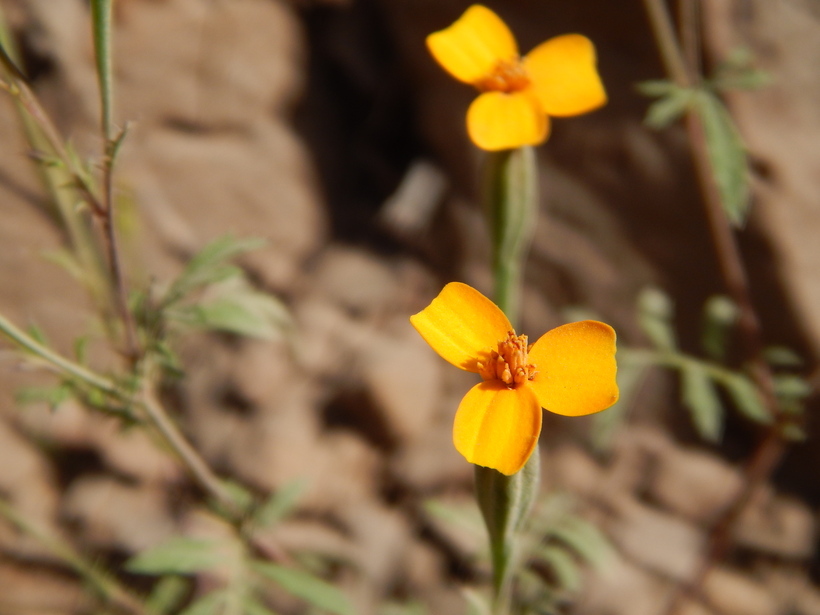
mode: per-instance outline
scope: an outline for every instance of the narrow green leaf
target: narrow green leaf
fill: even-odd
[[[174,611],[178,608],[188,591],[190,583],[182,577],[173,575],[164,577],[158,581],[147,598],[146,603],[147,610],[151,613],[158,615],[166,615]]]
[[[796,400],[801,400],[809,396],[812,392],[812,387],[803,377],[790,374],[781,374],[774,377],[775,392],[777,396],[785,399]]]
[[[572,556],[565,548],[554,545],[543,549],[539,555],[541,559],[545,562],[554,574],[558,587],[570,592],[576,592],[581,586],[581,572],[577,563]]]
[[[766,361],[771,365],[776,367],[795,368],[804,366],[804,360],[793,349],[783,346],[770,346],[765,349],[764,354]]]
[[[126,569],[132,572],[144,574],[191,574],[215,568],[223,562],[224,554],[220,552],[218,543],[213,541],[180,537],[174,537],[165,543],[145,551],[131,558],[126,565]]]
[[[714,383],[709,373],[698,363],[687,363],[681,370],[682,401],[689,408],[694,423],[701,437],[710,442],[718,442],[722,434],[724,421],[724,411]]]
[[[275,615],[277,614],[252,596],[248,596],[246,595],[241,603],[244,611],[244,615]]]
[[[750,202],[749,185],[749,165],[744,146],[731,116],[720,99],[709,91],[701,90],[696,97],[696,109],[703,123],[709,161],[721,199],[723,207],[730,221],[736,226],[742,226],[748,212]]]
[[[704,306],[704,320],[702,340],[702,345],[706,353],[714,360],[720,361],[725,357],[727,342],[731,328],[737,320],[739,313],[735,304],[727,296],[717,295],[709,298]]]
[[[355,611],[344,594],[334,586],[306,572],[266,562],[256,561],[252,563],[253,569],[263,576],[275,582],[283,589],[289,593],[319,608],[338,615],[355,615]]]
[[[215,590],[198,599],[180,613],[178,615],[216,615],[221,612],[229,596],[228,590]]]
[[[488,598],[476,591],[468,588],[462,588],[461,592],[467,604],[467,615],[490,615],[491,611],[490,601]]]
[[[673,304],[667,295],[658,289],[654,288],[647,288],[642,291],[638,298],[638,320],[639,324],[654,346],[659,350],[674,351],[677,347],[675,335],[671,322],[673,315]]]
[[[584,518],[575,516],[566,518],[552,530],[552,536],[565,544],[587,563],[599,563],[608,555],[612,554],[612,547],[605,535],[592,523]]]
[[[667,80],[647,80],[637,84],[637,88],[640,93],[646,96],[655,97],[659,97],[668,95],[672,92],[680,88],[674,82]]]
[[[746,417],[756,422],[763,424],[771,424],[772,418],[753,383],[745,375],[739,374],[730,374],[721,378],[721,382],[732,398],[738,410]]]
[[[71,387],[62,384],[55,387],[25,387],[18,390],[15,394],[15,400],[20,405],[26,405],[40,403],[46,403],[52,411],[56,409],[71,398],[73,392]]]
[[[261,527],[269,527],[279,522],[293,511],[301,495],[304,491],[307,485],[305,481],[301,480],[295,480],[276,490],[258,509],[254,514],[254,522]]]
[[[246,239],[236,239],[230,236],[226,236],[215,240],[206,246],[190,260],[185,269],[176,281],[172,285],[163,301],[164,305],[169,305],[181,299],[190,293],[204,286],[218,282],[239,274],[241,270],[235,267],[227,265],[228,261],[244,253],[258,249],[265,245],[265,240],[252,238]]]
[[[100,89],[103,133],[107,142],[112,138],[113,92],[112,65],[111,24],[112,0],[91,0],[91,7],[93,34],[97,72]]]
[[[644,122],[648,126],[655,129],[661,129],[670,125],[681,117],[691,108],[694,98],[692,91],[687,89],[677,88],[653,103],[649,107]]]

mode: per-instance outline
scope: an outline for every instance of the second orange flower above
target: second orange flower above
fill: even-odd
[[[495,151],[539,144],[545,141],[549,133],[549,116],[562,117],[578,115],[594,110],[606,103],[606,94],[597,71],[595,50],[591,41],[582,35],[570,34],[553,38],[536,47],[524,57],[520,57],[516,41],[506,24],[492,10],[480,5],[472,5],[452,26],[427,36],[427,46],[437,62],[455,78],[472,85],[482,92],[469,108],[467,115],[467,130],[472,141],[483,150]]]

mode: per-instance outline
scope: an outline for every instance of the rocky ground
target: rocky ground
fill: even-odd
[[[208,336],[189,337],[179,348],[187,376],[172,396],[183,429],[217,470],[265,493],[302,478],[307,486],[295,516],[276,530],[275,540],[286,549],[315,551],[348,564],[337,579],[363,615],[380,612],[386,601],[418,601],[432,614],[466,612],[460,587],[486,577],[486,566],[473,560],[480,546],[430,517],[425,501],[468,502],[473,472],[449,443],[453,412],[472,377],[448,368],[422,341],[406,320],[453,278],[489,289],[488,248],[475,190],[479,157],[461,129],[470,89],[449,81],[423,50],[424,35],[451,22],[468,3],[454,0],[122,0],[116,4],[117,118],[134,122],[121,159],[117,185],[135,209],[125,248],[132,284],[170,280],[197,249],[223,234],[264,237],[268,245],[241,261],[257,285],[283,299],[296,323],[296,352],[287,343]],[[615,326],[624,347],[646,344],[635,320],[635,296],[646,284],[659,284],[676,301],[678,330],[685,348],[694,349],[703,301],[721,287],[682,130],[654,132],[641,124],[648,101],[636,93],[635,82],[661,77],[641,3],[512,1],[489,3],[512,25],[524,50],[553,35],[578,30],[595,40],[611,103],[597,114],[555,122],[553,137],[539,152],[544,195],[527,275],[522,327],[534,336],[562,322],[566,308],[581,306]],[[602,528],[615,546],[610,562],[588,573],[571,610],[588,615],[663,614],[678,589],[694,579],[706,555],[708,531],[742,489],[741,463],[751,452],[756,434],[731,422],[724,447],[701,446],[677,403],[673,379],[654,373],[630,405],[609,449],[592,453],[588,443],[593,420],[547,420],[541,446],[545,490],[573,493],[582,514]],[[768,342],[794,346],[811,365],[820,348],[820,279],[817,275],[820,177],[818,166],[820,14],[811,0],[727,0],[704,3],[706,61],[711,64],[742,43],[775,79],[762,91],[732,94],[730,101],[754,162],[755,212],[741,239]],[[81,550],[111,563],[205,524],[183,469],[144,435],[67,402],[56,411],[16,405],[13,391],[36,379],[4,351],[0,376],[0,490],[26,517],[71,540]],[[758,491],[734,529],[731,557],[710,572],[704,584],[706,601],[682,600],[687,615],[812,615],[820,612],[815,549],[818,457],[811,438],[787,456],[773,483]],[[39,209],[43,196],[9,97],[0,99],[0,311],[18,324],[37,323],[64,353],[91,325],[89,301],[73,280],[43,256],[65,240]],[[24,50],[33,85],[60,129],[81,152],[98,155],[94,69],[86,3],[79,0],[0,0],[8,22]],[[0,615],[58,615],[90,612],[83,586],[38,543],[0,521]]]

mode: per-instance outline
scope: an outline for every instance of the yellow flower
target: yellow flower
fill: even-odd
[[[495,151],[539,144],[545,141],[549,132],[549,116],[562,117],[580,115],[606,104],[606,94],[596,69],[595,49],[591,41],[580,34],[569,34],[553,38],[536,47],[521,59],[516,41],[506,24],[492,10],[480,5],[472,5],[457,21],[447,28],[429,35],[426,40],[428,48],[438,63],[455,78],[476,87],[481,93],[471,105],[467,114],[467,128],[470,138],[479,148]]]
[[[567,324],[549,331],[529,347],[525,335],[517,336],[506,316],[493,302],[468,285],[455,282],[447,285],[428,307],[410,318],[412,325],[441,357],[461,369],[480,374],[483,380],[465,395],[456,413],[453,436],[455,448],[471,463],[492,468],[511,476],[523,467],[537,444],[542,422],[541,408],[566,416],[582,416],[603,410],[616,402],[619,394],[616,383],[615,332],[610,326],[594,320]]]

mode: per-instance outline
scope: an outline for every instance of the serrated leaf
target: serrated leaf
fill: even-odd
[[[189,582],[179,576],[166,576],[159,580],[154,587],[146,600],[146,606],[148,611],[156,615],[166,615],[176,610],[183,600],[189,589]]]
[[[183,537],[174,537],[167,542],[147,550],[131,558],[126,565],[126,569],[132,572],[143,574],[177,574],[186,575],[212,569],[222,564],[224,559],[224,553],[219,548],[219,544],[213,541]]]
[[[682,401],[689,409],[694,423],[701,437],[710,442],[718,442],[722,435],[724,420],[724,411],[714,383],[708,371],[697,363],[688,363],[681,367],[681,387]]]
[[[666,294],[655,288],[649,288],[642,291],[638,298],[638,318],[639,324],[654,346],[660,350],[672,351],[678,348],[671,322],[673,311],[672,303]]]
[[[340,590],[323,580],[316,577],[309,573],[271,563],[255,561],[252,565],[259,574],[273,581],[287,592],[307,602],[312,605],[338,615],[355,615],[353,608],[346,597]]]
[[[280,521],[293,511],[298,501],[306,486],[306,482],[301,480],[296,480],[285,485],[274,492],[258,509],[254,514],[254,522],[261,527],[268,527],[274,525]]]
[[[228,590],[215,590],[198,599],[180,613],[178,615],[216,615],[226,602],[229,594]]]
[[[679,88],[672,91],[650,105],[645,116],[644,123],[648,126],[655,129],[661,129],[670,125],[681,117],[691,108],[694,98],[693,92],[690,90]]]
[[[750,204],[749,181],[749,164],[743,143],[735,126],[731,116],[720,99],[709,91],[701,90],[697,95],[695,107],[703,125],[709,161],[725,213],[734,226],[741,226],[745,221]]]
[[[578,591],[581,585],[581,571],[578,564],[567,550],[556,545],[553,545],[541,550],[540,557],[548,566],[554,574],[559,588],[572,592]]]
[[[738,410],[746,417],[758,423],[765,424],[772,424],[772,417],[768,411],[754,384],[744,375],[740,374],[729,374],[721,379],[721,383],[725,388],[732,398]]]

